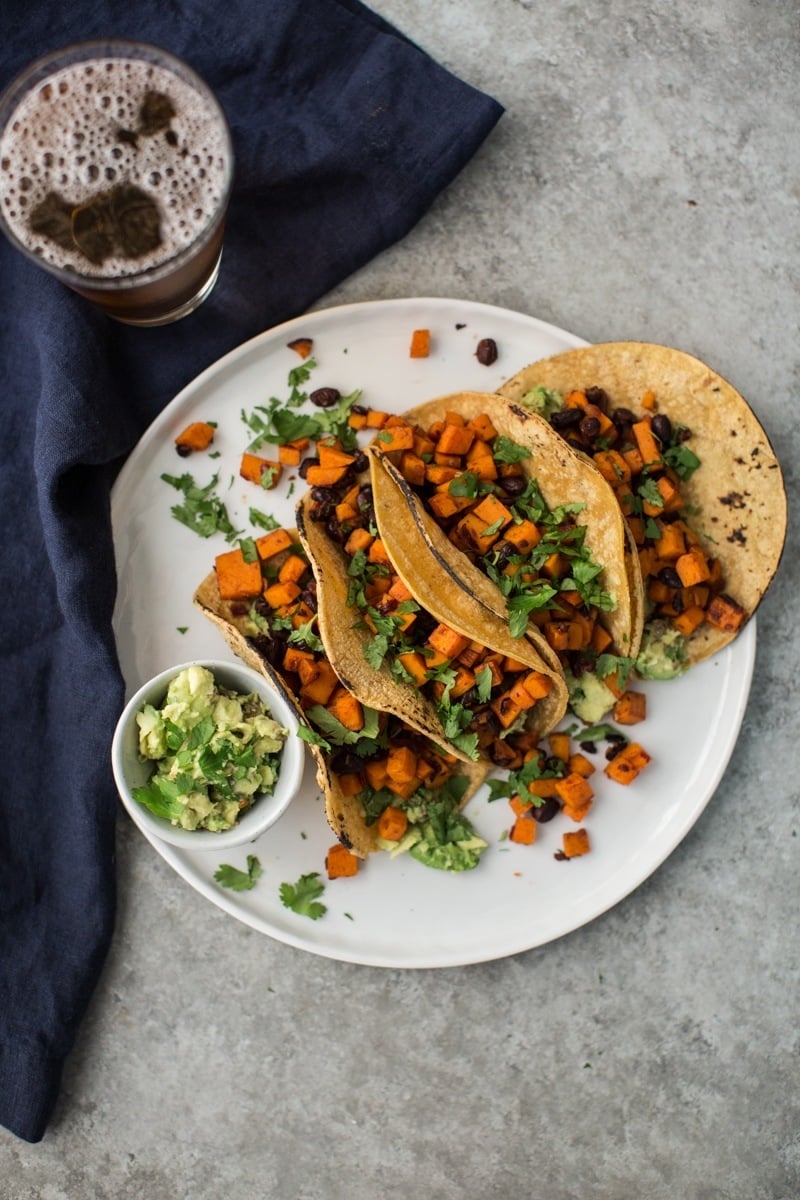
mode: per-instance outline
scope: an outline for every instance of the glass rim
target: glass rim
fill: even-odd
[[[24,244],[9,224],[0,205],[0,229],[12,245],[29,260],[67,284],[100,292],[127,290],[158,281],[184,264],[206,247],[216,234],[226,211],[232,187],[234,168],[232,137],[225,112],[210,85],[184,60],[167,50],[148,42],[121,38],[93,38],[70,43],[35,59],[20,71],[0,93],[0,138],[23,97],[57,69],[92,58],[141,59],[170,69],[208,100],[221,122],[227,167],[218,205],[195,240],[165,261],[133,273],[113,278],[83,273],[72,267],[55,265]]]

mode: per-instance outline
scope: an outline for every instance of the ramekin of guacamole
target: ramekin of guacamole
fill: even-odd
[[[190,663],[159,676],[133,697],[122,716],[111,752],[114,771],[123,800],[137,823],[153,828],[150,818],[156,818],[156,831],[168,840],[171,829],[183,840],[189,833],[199,840],[226,841],[240,826],[248,832],[256,813],[265,808],[265,827],[281,814],[270,815],[277,802],[281,812],[296,791],[302,774],[303,754],[294,714],[261,677],[244,665]],[[253,824],[251,837],[262,831]]]

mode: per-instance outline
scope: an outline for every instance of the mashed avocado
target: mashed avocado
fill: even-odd
[[[522,405],[533,410],[547,420],[551,417],[553,413],[563,408],[564,404],[563,396],[560,392],[540,386],[538,386],[523,395],[519,400]]]
[[[454,779],[438,793],[421,788],[411,802],[402,807],[409,821],[407,832],[398,843],[378,838],[378,845],[389,852],[391,857],[407,852],[415,859],[426,866],[451,872],[458,872],[474,869],[488,844],[477,835],[470,821],[459,810],[459,799],[463,792],[460,783],[466,784],[466,779]]]
[[[643,679],[664,680],[675,678],[687,670],[685,640],[678,630],[671,626],[665,621],[656,620],[649,623],[645,629],[639,654],[635,666],[636,671]]]
[[[217,831],[230,829],[258,794],[273,792],[278,775],[279,759],[288,731],[271,718],[258,693],[242,694],[218,686],[211,671],[199,666],[191,666],[178,673],[170,682],[164,703],[158,709],[148,703],[137,716],[140,756],[155,763],[154,772],[146,786],[133,789],[133,797],[157,815],[188,830],[203,829]]]
[[[564,672],[569,691],[569,709],[588,725],[598,724],[613,707],[616,701],[615,696],[598,675],[588,672],[583,672],[578,679],[569,671]]]

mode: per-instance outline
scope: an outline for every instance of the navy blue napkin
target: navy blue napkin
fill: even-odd
[[[137,330],[115,324],[20,255],[0,236],[0,513],[0,659],[3,671],[0,731],[0,1123],[29,1142],[42,1138],[57,1098],[63,1066],[104,963],[113,930],[115,898],[114,827],[118,805],[109,765],[109,747],[124,692],[111,629],[115,579],[108,492],[122,460],[167,401],[211,361],[263,329],[298,314],[353,271],[406,234],[477,149],[502,113],[499,104],[455,78],[375,14],[351,0],[140,0],[121,17],[113,0],[4,1],[0,88],[33,58],[79,38],[118,36],[153,42],[186,59],[215,88],[231,124],[237,164],[220,280],[206,305],[182,322],[161,329]]]

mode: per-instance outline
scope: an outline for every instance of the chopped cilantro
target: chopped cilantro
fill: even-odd
[[[293,884],[285,882],[280,885],[279,893],[282,904],[299,915],[307,916],[313,920],[317,920],[325,914],[327,910],[326,906],[318,901],[324,890],[324,884],[320,881],[318,872],[313,872],[302,876]]]
[[[281,527],[279,521],[270,514],[264,513],[252,506],[249,510],[249,520],[252,525],[267,531],[272,531]]]
[[[161,479],[184,494],[184,503],[175,505],[171,509],[172,516],[203,538],[207,538],[218,532],[225,533],[226,541],[231,542],[238,536],[232,525],[224,503],[214,492],[218,479],[218,474],[214,475],[209,483],[203,487],[198,485],[190,474],[186,473],[178,477],[162,472]]]
[[[504,435],[499,435],[492,444],[492,454],[495,460],[507,464],[513,464],[521,461],[531,456],[531,450],[514,442]]]
[[[254,887],[256,882],[263,872],[258,858],[252,855],[247,855],[247,870],[243,871],[227,864],[221,864],[214,874],[214,879],[225,887],[238,892],[250,890]]]

